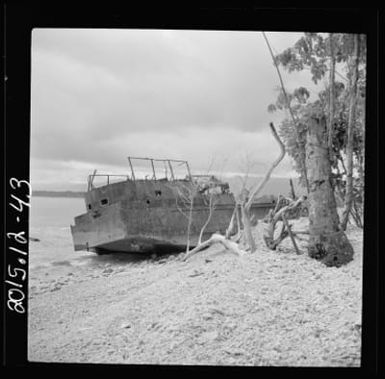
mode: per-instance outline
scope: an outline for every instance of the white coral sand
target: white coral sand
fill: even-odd
[[[47,362],[78,362],[144,364],[285,366],[360,366],[362,285],[362,231],[351,226],[347,232],[355,251],[354,260],[342,268],[329,268],[307,256],[305,242],[299,244],[302,255],[296,254],[288,238],[276,252],[266,249],[262,240],[263,224],[258,224],[255,233],[258,249],[256,253],[238,256],[225,251],[223,246],[215,245],[184,262],[176,256],[143,260],[121,255],[113,256],[98,256],[77,262],[60,262],[54,266],[31,269],[30,277],[29,326],[29,360]],[[294,221],[296,230],[306,228],[306,218]]]

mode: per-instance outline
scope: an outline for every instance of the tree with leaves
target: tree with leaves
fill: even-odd
[[[284,119],[280,126],[280,134],[285,143],[287,152],[293,159],[295,168],[299,174],[301,183],[305,184],[304,172],[312,171],[313,178],[321,175],[330,185],[331,191],[325,205],[336,208],[335,196],[345,205],[342,223],[339,222],[337,211],[333,211],[328,217],[333,229],[337,222],[339,230],[345,230],[348,218],[351,214],[357,225],[362,227],[364,164],[364,130],[366,42],[364,35],[306,33],[292,46],[273,58],[276,67],[281,66],[289,72],[306,70],[310,71],[312,81],[316,84],[325,79],[329,71],[329,81],[324,89],[320,89],[315,99],[311,98],[310,91],[304,87],[300,87],[290,92],[281,90],[275,103],[268,106],[268,111],[289,110],[290,117]],[[309,183],[310,189],[309,197],[313,200],[313,213],[310,211],[310,222],[320,222],[318,215],[315,220],[315,203],[323,198],[314,195],[314,184]],[[318,138],[326,154],[319,155],[322,151],[309,150],[309,140]],[[323,167],[323,173],[314,171],[317,167],[308,167],[318,160],[322,162],[319,167]],[[349,260],[337,258],[336,265]],[[309,248],[312,256],[319,256],[313,250]],[[330,190],[323,187],[316,189],[327,192]],[[311,154],[316,154],[317,159],[312,160]],[[318,124],[318,130],[312,130],[313,126]],[[306,162],[302,157],[306,154]],[[330,232],[325,230],[325,235]]]
[[[345,203],[345,215],[351,215],[356,225],[363,228],[364,170],[365,108],[366,70],[366,40],[364,35],[340,34],[333,34],[325,35],[314,33],[306,33],[293,46],[274,57],[275,63],[289,72],[309,70],[313,81],[316,85],[326,78],[329,71],[329,82],[325,88],[320,90],[315,99],[311,99],[310,91],[303,86],[286,93],[280,92],[275,103],[268,106],[268,111],[284,110],[289,108],[296,119],[296,125],[293,121],[293,117],[286,118],[280,125],[280,134],[285,143],[287,151],[294,161],[294,167],[299,174],[301,182],[305,186],[303,159],[299,159],[305,154],[307,124],[312,116],[317,117],[326,116],[328,123],[328,146],[331,164],[331,175],[332,185],[340,203]],[[342,223],[342,228],[346,228],[347,217]]]

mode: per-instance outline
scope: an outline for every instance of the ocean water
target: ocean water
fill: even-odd
[[[41,266],[48,266],[57,263],[78,260],[92,254],[85,251],[75,252],[73,246],[70,225],[74,223],[74,217],[85,212],[85,204],[82,198],[39,197],[38,197],[34,196],[31,200],[29,226],[29,236],[40,240],[37,242],[33,241],[29,241],[29,268],[33,268]]]

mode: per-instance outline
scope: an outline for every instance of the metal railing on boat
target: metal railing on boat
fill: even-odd
[[[132,180],[132,179],[129,175],[101,174],[93,174],[88,176],[88,191],[93,188],[98,187],[94,185],[94,178],[97,177],[105,177],[106,179],[106,181],[100,186],[112,184],[110,178],[113,177],[117,177],[124,178],[127,180]]]

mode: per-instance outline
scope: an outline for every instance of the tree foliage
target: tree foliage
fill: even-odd
[[[288,100],[280,90],[275,103],[268,106],[268,112],[282,111],[290,107],[297,121],[295,126],[293,119],[288,117],[283,120],[279,127],[279,133],[285,143],[287,152],[293,159],[294,166],[304,184],[303,171],[303,162],[300,158],[305,149],[307,126],[311,117],[327,117],[329,109],[330,84],[327,80],[330,66],[330,38],[332,38],[333,48],[333,54],[336,64],[336,79],[333,84],[334,94],[334,104],[332,124],[332,148],[331,159],[332,175],[331,179],[338,196],[342,202],[345,195],[346,177],[347,128],[349,115],[349,104],[352,86],[354,35],[350,34],[335,34],[305,33],[295,44],[275,57],[276,63],[289,72],[308,70],[314,83],[319,85],[321,81],[326,81],[326,86],[319,90],[315,97],[310,95],[310,91],[302,86],[291,91],[286,89]],[[364,35],[359,35],[360,47],[356,107],[353,128],[353,157],[354,177],[353,194],[354,198],[353,217],[358,225],[362,227],[362,220],[364,180],[365,103],[366,81],[366,40]],[[296,142],[295,127],[300,141]]]

